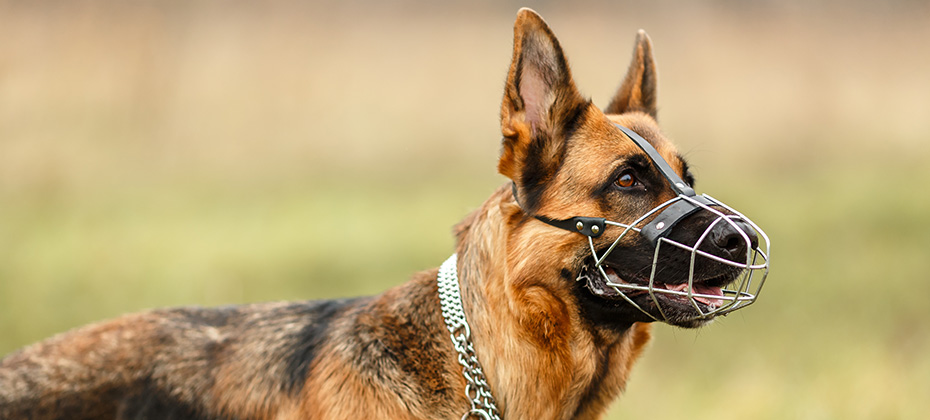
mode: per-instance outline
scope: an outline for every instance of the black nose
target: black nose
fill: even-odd
[[[756,249],[758,246],[758,237],[756,231],[746,223],[740,220],[732,220],[733,224],[725,221],[718,222],[717,226],[714,227],[710,234],[711,243],[721,251],[721,255],[735,261],[739,261],[745,258],[749,249]]]

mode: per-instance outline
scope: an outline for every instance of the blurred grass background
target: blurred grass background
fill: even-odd
[[[702,190],[742,210],[766,229],[773,241],[773,268],[759,303],[696,332],[662,327],[610,418],[781,419],[923,419],[930,408],[930,67],[930,8],[925,2],[757,1],[647,2],[473,2],[466,6],[422,1],[379,2],[59,1],[24,2],[0,0],[0,331],[0,354],[84,323],[154,307],[319,298],[376,293],[404,281],[413,271],[438,265],[452,250],[451,227],[504,181],[494,170],[499,146],[498,113],[502,85],[511,54],[512,20],[519,5],[531,5],[546,18],[562,41],[580,88],[603,107],[624,74],[637,28],[647,29],[653,39],[660,73],[660,117],[667,133],[689,157]]]

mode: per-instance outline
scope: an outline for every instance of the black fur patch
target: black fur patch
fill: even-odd
[[[312,302],[307,308],[302,311],[301,315],[306,317],[308,321],[305,327],[294,338],[290,348],[287,352],[285,363],[287,375],[285,379],[284,388],[293,395],[300,391],[306,381],[311,366],[316,356],[320,346],[324,343],[328,335],[333,319],[340,314],[349,306],[361,298]]]
[[[577,103],[569,107],[559,107],[564,109],[563,114],[552,116],[561,127],[558,139],[553,139],[551,133],[536,133],[529,143],[521,175],[522,196],[520,198],[522,209],[529,214],[534,214],[538,208],[546,186],[554,177],[564,162],[564,158],[568,147],[568,141],[582,123],[587,110],[591,102],[590,100]],[[555,104],[552,108],[558,108]]]
[[[233,317],[241,313],[239,308],[234,306],[227,306],[208,309],[198,308],[179,308],[171,311],[182,316],[193,325],[202,325],[219,328],[228,325]]]
[[[603,394],[601,389],[603,382],[609,371],[611,357],[610,348],[606,346],[602,343],[598,343],[599,352],[596,372],[594,377],[587,387],[576,408],[575,417],[580,417],[585,409],[598,400],[603,398]]]
[[[61,393],[55,396],[55,401],[44,401],[43,397],[37,396],[28,400],[15,401],[11,403],[0,401],[0,419],[6,420],[35,419],[60,420],[94,420],[102,418],[113,418],[114,406],[113,402],[119,395],[117,391],[111,388],[102,388],[95,391],[94,400],[88,401],[84,395],[71,393]]]
[[[418,392],[425,396],[426,400],[433,404],[438,404],[445,400],[454,398],[452,392],[453,388],[444,378],[445,369],[442,360],[443,351],[440,347],[447,343],[436,343],[431,337],[443,336],[438,327],[432,324],[422,325],[413,319],[404,317],[384,317],[385,329],[381,331],[380,343],[384,345],[383,355],[391,359],[406,375],[406,386],[417,385]]]
[[[205,413],[178,399],[166,393],[158,387],[147,384],[125,398],[118,407],[116,419],[121,420],[238,420],[238,418],[220,415],[216,413]]]
[[[409,288],[387,300],[378,299],[352,315],[353,325],[339,339],[352,349],[354,356],[350,362],[373,386],[382,386],[395,392],[399,398],[406,399],[415,396],[416,401],[410,400],[405,402],[439,408],[460,396],[447,376],[447,363],[456,356],[442,319],[435,271],[419,273],[417,281],[423,281],[427,287]],[[402,305],[395,305],[401,297],[406,300]],[[417,302],[410,307],[405,302]]]
[[[541,133],[532,139],[527,149],[526,159],[523,166],[521,176],[522,194],[521,201],[525,211],[530,214],[535,213],[538,208],[547,183],[556,171],[561,162],[552,162],[545,158],[546,148],[551,141],[548,134]],[[559,153],[559,158],[563,157],[565,148],[563,146]]]
[[[562,136],[567,141],[571,138],[584,121],[584,117],[588,108],[592,103],[590,99],[565,111],[563,115],[562,128]]]
[[[572,290],[578,302],[582,318],[587,321],[592,330],[601,327],[618,332],[622,332],[630,328],[634,322],[643,321],[645,316],[637,309],[623,300],[609,300],[595,296],[588,290],[584,282],[575,282]]]

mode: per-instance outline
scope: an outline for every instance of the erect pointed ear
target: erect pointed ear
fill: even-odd
[[[571,132],[589,104],[579,93],[574,85],[568,65],[558,41],[541,17],[528,8],[523,8],[518,13],[514,29],[514,45],[513,56],[504,92],[501,110],[501,128],[503,136],[503,147],[498,167],[499,172],[515,181],[521,189],[531,189],[542,185],[552,176],[559,166],[565,146],[565,136]],[[534,203],[522,203],[531,207]]]
[[[655,64],[652,52],[652,45],[650,39],[644,30],[639,30],[636,38],[635,47],[632,60],[623,82],[604,112],[608,114],[619,114],[632,111],[639,111],[647,113],[653,117],[657,117],[656,99],[657,95],[657,78]]]

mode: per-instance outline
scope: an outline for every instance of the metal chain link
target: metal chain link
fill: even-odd
[[[476,418],[486,420],[501,420],[497,408],[484,374],[479,363],[470,338],[470,327],[466,321],[456,269],[457,255],[453,254],[441,265],[437,278],[442,314],[454,347],[458,354],[458,361],[463,367],[463,375],[466,380],[465,394],[471,404],[471,409],[462,416],[462,420],[470,418]]]

